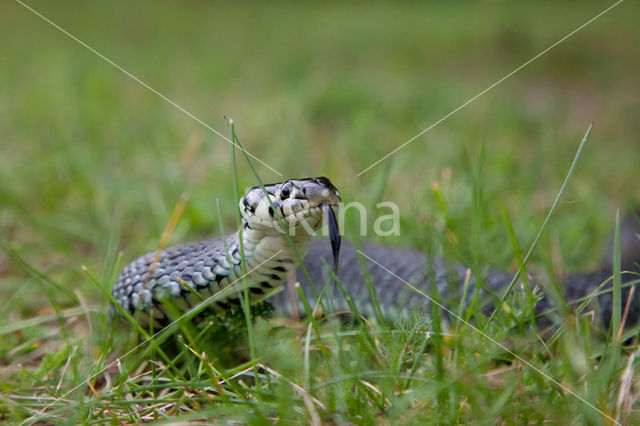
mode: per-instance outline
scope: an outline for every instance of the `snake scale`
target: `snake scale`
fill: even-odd
[[[422,252],[373,244],[363,244],[361,256],[352,243],[345,242],[341,247],[335,218],[341,199],[337,188],[325,177],[288,180],[284,182],[251,188],[239,202],[242,224],[240,231],[224,237],[171,247],[138,258],[125,267],[113,287],[112,296],[121,309],[111,306],[111,313],[127,312],[147,324],[152,321],[155,328],[161,328],[180,312],[187,310],[207,299],[207,309],[221,312],[240,305],[244,287],[248,289],[252,301],[265,298],[273,305],[276,315],[289,316],[305,309],[294,291],[276,291],[288,283],[298,282],[310,304],[316,303],[318,290],[325,288],[326,292],[322,299],[324,308],[335,311],[351,310],[343,294],[333,280],[330,266],[340,253],[337,277],[362,315],[375,316],[375,298],[384,316],[391,317],[405,316],[415,311],[430,313],[430,299],[408,287],[407,282],[429,295],[434,282],[441,301],[459,303],[468,269],[436,257],[429,258]],[[591,272],[568,275],[563,280],[565,294],[568,301],[576,301],[589,296],[611,277],[612,265],[605,263],[601,269]],[[477,282],[483,282],[480,289],[485,311],[490,311],[513,278],[514,273],[489,269],[481,280],[471,275],[467,295],[473,295]],[[637,222],[629,220],[623,224],[622,245],[622,269],[633,269],[640,258],[639,228]],[[609,284],[601,288],[593,307],[606,327],[611,319],[612,298]],[[329,219],[331,244],[321,239],[312,240],[312,234],[322,226],[324,216]],[[636,323],[640,313],[639,296],[633,295],[626,323]],[[536,313],[546,312],[554,306],[553,298],[544,294],[536,306]],[[633,274],[623,274],[623,282],[629,282],[636,278]],[[629,292],[623,290],[623,306],[627,305]],[[375,295],[366,284],[368,278],[375,288]],[[299,259],[303,259],[304,269],[300,268]],[[241,262],[243,253],[245,261],[244,267]]]

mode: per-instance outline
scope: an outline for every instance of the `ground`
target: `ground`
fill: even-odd
[[[517,268],[514,241],[524,252],[531,245],[562,184],[590,122],[595,124],[568,186],[529,264],[530,270],[549,275],[597,268],[617,211],[638,204],[640,111],[638,3],[622,2],[485,93],[494,84],[614,4],[600,1],[519,3],[502,1],[439,3],[211,4],[202,2],[25,3],[96,51],[89,50],[16,1],[0,4],[0,146],[0,419],[21,422],[57,398],[63,399],[45,410],[46,420],[100,422],[109,416],[125,423],[177,415],[253,421],[276,419],[313,422],[480,421],[493,418],[506,423],[529,421],[637,421],[635,346],[622,348],[603,337],[589,335],[582,320],[572,321],[551,340],[536,340],[534,332],[504,330],[521,320],[504,317],[478,326],[556,380],[551,381],[465,326],[425,339],[432,326],[418,318],[410,324],[316,324],[308,335],[305,322],[274,331],[276,320],[258,322],[252,332],[253,359],[245,350],[235,363],[206,349],[206,361],[184,350],[183,361],[173,368],[156,352],[150,355],[144,346],[99,375],[100,369],[133,347],[126,328],[111,328],[105,314],[108,302],[103,292],[124,262],[156,248],[174,208],[185,193],[190,198],[170,241],[175,244],[220,235],[218,200],[225,232],[236,227],[229,144],[206,126],[228,135],[225,117],[233,117],[238,135],[249,151],[283,176],[256,162],[261,179],[272,182],[288,177],[326,175],[339,187],[346,201],[361,201],[373,216],[378,201],[396,202],[401,212],[401,236],[383,239],[369,230],[364,239],[429,251],[462,261],[469,267]],[[379,164],[361,174],[370,165],[481,93],[477,98]],[[241,190],[256,180],[244,159],[238,169]],[[347,234],[359,228],[353,217],[347,221]]]

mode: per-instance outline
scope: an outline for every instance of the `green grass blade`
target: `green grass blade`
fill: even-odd
[[[611,324],[611,333],[612,337],[616,343],[619,343],[620,336],[622,335],[621,324],[622,295],[621,262],[620,233],[620,212],[618,208],[616,215],[616,221],[614,234],[613,269],[613,300]]]
[[[251,359],[256,359],[255,336],[251,314],[249,292],[246,282],[247,267],[244,249],[242,222],[239,209],[236,206],[235,211],[237,232],[241,263],[241,269],[243,277],[242,282],[243,295],[242,300],[242,308],[246,319],[247,333]],[[239,203],[240,199],[235,150],[236,146],[232,143],[231,150],[231,161],[233,184],[233,191],[235,203]],[[229,131],[229,137],[232,142],[236,139],[234,123],[232,119],[228,119]],[[260,383],[256,367],[254,373],[257,386],[260,387]]]
[[[566,177],[543,223],[540,228],[523,261],[517,272],[502,296],[502,300],[503,302],[510,293],[520,277],[525,271],[526,266],[539,242],[541,237],[545,230],[558,205],[561,198],[564,193],[573,174],[586,144],[593,126],[591,122],[578,148]],[[499,305],[497,305],[490,317],[491,321],[494,317]]]

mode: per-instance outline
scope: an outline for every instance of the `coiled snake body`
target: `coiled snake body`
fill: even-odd
[[[330,265],[339,245],[336,228],[332,230],[333,246],[322,240],[311,240],[312,233],[322,225],[323,212],[335,220],[340,198],[339,192],[326,177],[292,180],[250,189],[239,202],[242,219],[242,230],[223,239],[213,239],[172,247],[138,258],[125,267],[113,287],[112,294],[121,309],[159,328],[166,324],[173,315],[167,308],[167,302],[182,312],[212,296],[210,308],[221,312],[239,303],[246,285],[253,301],[281,288],[292,275],[299,283],[310,303],[316,302],[317,291],[326,286],[326,309],[347,310],[349,306],[341,292],[331,281]],[[337,277],[362,314],[374,316],[375,297],[385,316],[406,315],[413,311],[428,312],[429,299],[408,287],[407,283],[428,294],[431,290],[430,282],[434,280],[441,300],[459,302],[467,270],[459,265],[449,265],[440,258],[429,259],[421,252],[365,243],[361,256],[350,242],[342,246]],[[564,290],[568,300],[578,300],[589,295],[611,276],[611,267],[606,267],[601,270],[588,273],[570,275],[564,278]],[[482,295],[488,300],[487,307],[492,307],[491,293],[502,294],[513,278],[513,273],[489,270],[483,278]],[[626,223],[633,230],[623,233],[623,268],[632,270],[639,249],[637,224]],[[288,292],[279,292],[268,298],[278,315],[290,315],[303,309],[301,304]],[[612,295],[606,292],[594,299],[605,325],[611,320]],[[627,322],[638,321],[640,305],[637,300],[632,300]],[[552,298],[544,296],[536,306],[536,312],[543,312],[553,306]],[[376,290],[373,295],[367,285],[362,260]],[[471,276],[468,294],[473,294],[476,280]],[[304,258],[306,273],[298,268],[300,258]],[[625,290],[622,304],[628,302]],[[112,315],[120,311],[112,306]],[[245,261],[244,269],[241,261],[243,252]],[[624,275],[626,281],[634,278]]]

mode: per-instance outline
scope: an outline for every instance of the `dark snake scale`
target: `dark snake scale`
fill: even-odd
[[[330,269],[340,240],[312,239],[312,233],[322,226],[323,217],[332,216],[334,226],[340,200],[339,192],[327,178],[290,179],[284,182],[250,189],[239,202],[242,219],[242,248],[238,233],[228,235],[224,241],[219,238],[171,247],[136,259],[125,267],[113,287],[112,295],[122,310],[111,307],[112,316],[121,311],[137,316],[144,323],[151,321],[159,328],[165,325],[174,317],[167,303],[181,313],[208,299],[207,308],[221,312],[240,304],[243,286],[247,287],[252,300],[264,298],[273,304],[276,315],[288,316],[305,311],[295,291],[278,291],[287,283],[298,282],[310,303],[316,303],[316,293],[298,264],[298,257],[291,244],[304,260],[304,266],[317,291],[326,286],[326,293],[322,300],[324,309],[347,312],[350,308],[341,291],[331,279]],[[428,258],[422,252],[373,244],[364,244],[360,255],[352,243],[344,242],[340,250],[338,278],[362,315],[372,317],[376,315],[374,296],[384,316],[390,318],[405,317],[413,312],[430,313],[430,300],[409,287],[407,282],[429,295],[434,281],[441,301],[448,306],[459,305],[467,272],[465,267],[437,258]],[[612,276],[611,262],[606,262],[600,270],[566,276],[563,280],[565,296],[569,302],[590,296]],[[484,311],[490,312],[513,278],[513,273],[489,269],[481,280],[471,275],[467,303],[479,281]],[[622,270],[636,270],[636,262],[640,260],[640,228],[635,220],[629,219],[622,224]],[[612,311],[611,283],[602,286],[590,306],[598,315],[604,326],[609,324]],[[626,324],[636,323],[640,315],[639,295],[633,295]],[[536,306],[536,313],[540,314],[551,311],[555,303],[542,292],[542,298]],[[366,282],[362,266],[363,260],[376,292],[373,296]],[[625,273],[623,283],[634,284],[639,279],[632,273]],[[243,276],[241,250],[244,254],[247,275]],[[623,306],[627,305],[629,291],[623,290]],[[546,314],[541,321],[552,322],[553,315]]]

